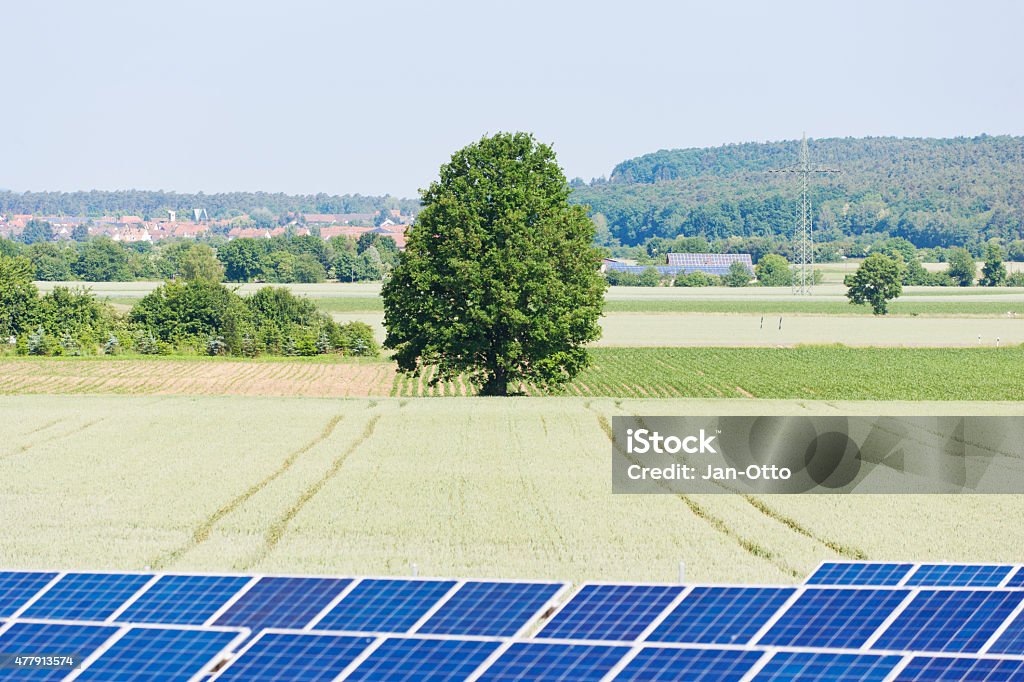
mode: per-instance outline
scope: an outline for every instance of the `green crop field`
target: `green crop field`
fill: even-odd
[[[674,580],[679,561],[686,561],[688,577],[696,581],[793,582],[822,560],[849,558],[1024,562],[1024,498],[1017,496],[745,496],[611,495],[608,423],[614,414],[1024,414],[1020,403],[842,403],[733,400],[651,401],[574,398],[337,399],[167,396],[36,396],[0,396],[0,561],[3,567],[266,571],[406,575],[414,562],[425,575],[631,580]]]
[[[618,398],[759,398],[825,400],[1024,400],[1024,348],[917,349],[809,346],[791,348],[594,348],[592,366],[558,394]],[[249,395],[331,397],[372,396],[410,397],[471,395],[475,390],[463,379],[430,386],[431,372],[417,378],[397,374],[393,363],[383,360],[324,357],[284,359],[124,358],[8,358],[0,359],[0,394],[64,393],[89,394]],[[544,392],[527,387],[528,394],[538,395]]]

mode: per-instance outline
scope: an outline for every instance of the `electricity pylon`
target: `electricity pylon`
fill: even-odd
[[[794,275],[793,294],[798,295],[812,295],[814,278],[814,251],[813,230],[809,192],[809,176],[813,173],[841,173],[838,169],[811,166],[809,156],[806,134],[803,134],[799,164],[788,168],[769,170],[774,173],[799,173],[801,182],[801,217],[797,228],[796,240],[797,261]]]

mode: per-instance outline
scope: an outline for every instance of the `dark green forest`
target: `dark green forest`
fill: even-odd
[[[93,190],[73,192],[20,192],[0,191],[0,214],[79,215],[94,217],[105,215],[138,215],[146,219],[165,217],[167,210],[176,210],[184,217],[190,216],[192,208],[205,208],[211,219],[227,218],[259,211],[268,211],[276,216],[284,216],[290,213],[369,213],[384,209],[401,209],[403,213],[415,213],[419,207],[418,200],[397,198],[392,196],[334,195],[323,194],[307,195],[289,195],[282,193],[252,192],[206,193],[188,194],[159,191],[129,190],[110,191]]]
[[[992,238],[1009,242],[1024,238],[1024,137],[982,135],[974,138],[931,139],[882,137],[808,140],[812,165],[841,169],[841,175],[819,175],[812,181],[811,194],[817,242],[869,241],[902,236],[920,248],[978,245]],[[795,175],[768,172],[798,164],[800,141],[733,144],[714,148],[663,150],[618,163],[608,179],[573,180],[573,201],[590,205],[605,245],[635,246],[655,237],[702,236],[711,241],[732,237],[789,237],[799,210],[799,184]]]

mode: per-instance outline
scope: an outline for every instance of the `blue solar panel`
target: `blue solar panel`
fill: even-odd
[[[355,637],[309,633],[264,633],[243,652],[215,678],[219,682],[326,682],[334,679],[364,651],[375,640],[367,637]]]
[[[1020,592],[957,590],[922,590],[886,630],[874,646],[880,649],[955,652],[977,652],[1005,620],[1024,597]]]
[[[882,682],[901,660],[901,656],[887,656],[848,654],[777,652],[752,679],[758,682],[815,682]]]
[[[959,682],[968,680],[982,682],[1012,682],[1024,679],[1024,661],[1017,660],[953,657],[947,658],[915,657],[897,676],[893,682]]]
[[[796,590],[785,588],[749,588],[695,587],[656,628],[647,639],[660,642],[683,642],[709,644],[743,644],[749,641]]]
[[[344,630],[366,632],[407,632],[417,622],[455,585],[455,581],[422,580],[367,579],[360,582],[313,627],[319,630]]]
[[[499,646],[498,642],[487,641],[412,639],[387,639],[352,671],[346,679],[350,681],[366,680],[376,682],[412,681],[421,682],[444,682],[450,680],[464,680],[478,668]]]
[[[848,648],[860,648],[886,619],[909,594],[909,590],[891,590],[824,588],[812,588],[803,593],[757,643],[761,645]]]
[[[853,585],[876,586],[896,586],[909,572],[913,565],[909,563],[870,563],[848,562],[832,562],[823,564],[805,581],[810,585]]]
[[[483,582],[473,581],[462,585],[445,604],[418,629],[418,633],[490,636],[513,636],[532,619],[537,612],[548,603],[561,588],[562,584],[552,583]]]
[[[538,682],[598,682],[630,651],[629,647],[619,646],[581,645],[535,643],[518,643],[513,645],[488,667],[478,679],[497,682],[527,680]]]
[[[246,577],[233,576],[164,575],[116,619],[121,622],[154,623],[188,625],[202,625],[236,593],[252,579]]]
[[[24,572],[0,572],[0,618],[11,616],[55,577],[58,573]]]
[[[702,649],[645,648],[615,676],[616,682],[677,682],[683,680],[690,682],[738,682],[764,656],[763,652],[757,651]]]
[[[1017,615],[1008,625],[1006,629],[993,644],[987,653],[995,653],[1017,655],[1024,655],[1024,613]]]
[[[629,640],[637,638],[669,605],[684,589],[678,586],[625,585],[585,585],[545,626],[539,636],[550,638],[603,640]]]
[[[272,577],[263,577],[218,618],[215,624],[222,626],[247,627],[255,631],[265,628],[302,628],[318,614],[343,590],[351,583],[349,579]]]
[[[947,564],[926,564],[920,566],[914,573],[907,582],[907,586],[953,586],[976,587],[997,587],[1014,568],[1008,565],[997,566],[991,565]]]
[[[135,628],[129,631],[87,667],[77,679],[83,682],[187,682],[197,675],[210,669],[217,661],[217,656],[237,638],[239,633],[207,630],[193,630],[142,628]]]
[[[118,631],[118,627],[94,625],[19,623],[14,624],[0,635],[0,656],[6,663],[0,667],[0,681],[45,680],[61,680],[69,674],[70,668],[30,669],[15,667],[9,656],[43,656],[74,657],[74,667],[80,666],[83,661]]]
[[[1024,587],[1024,567],[1018,567],[1017,570],[1008,581],[1006,587]]]
[[[22,614],[23,618],[78,620],[105,620],[152,579],[151,575],[107,573],[69,573],[63,577]]]

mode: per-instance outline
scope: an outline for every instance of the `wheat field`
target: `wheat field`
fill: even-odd
[[[608,423],[615,414],[1024,414],[1020,403],[928,403],[717,400],[624,400],[573,398],[516,398],[348,399],[244,397],[22,395],[0,398],[0,567],[208,570],[405,575],[415,563],[422,575],[671,581],[684,561],[690,580],[722,582],[794,582],[824,559],[849,558],[1024,562],[1024,498],[1017,496],[742,496],[612,495]]]

